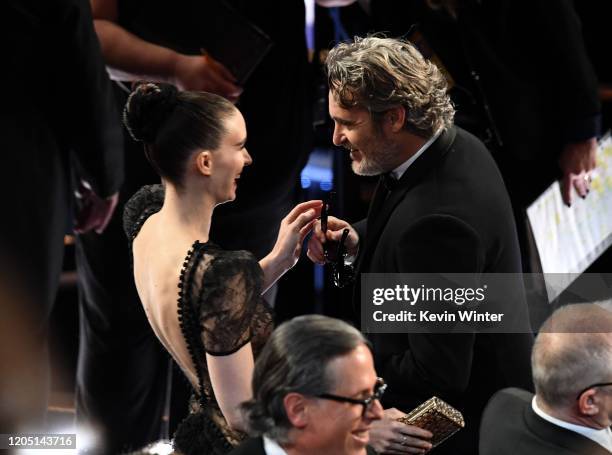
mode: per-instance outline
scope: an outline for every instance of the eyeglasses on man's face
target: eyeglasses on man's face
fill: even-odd
[[[611,386],[612,386],[612,382],[609,382],[605,383],[598,383],[590,385],[580,391],[576,398],[576,400],[580,399],[583,393],[592,388]]]
[[[364,399],[359,399],[347,397],[340,396],[332,394],[322,394],[315,396],[318,398],[326,399],[335,401],[362,405],[363,407],[362,417],[364,417],[367,412],[371,411],[375,400],[380,400],[384,394],[387,387],[387,385],[382,378],[378,378],[374,387],[374,393],[368,397]]]

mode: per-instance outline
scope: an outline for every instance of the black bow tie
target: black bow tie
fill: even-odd
[[[391,173],[386,173],[381,176],[381,183],[385,189],[389,192],[391,192],[397,187],[398,183],[398,181],[393,177]]]

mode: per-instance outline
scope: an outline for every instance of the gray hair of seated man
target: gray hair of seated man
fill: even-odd
[[[327,370],[327,365],[334,359],[345,355],[361,345],[369,346],[368,342],[357,329],[340,320],[318,315],[299,316],[282,324],[274,331],[257,360],[252,380],[253,398],[242,405],[249,429],[249,433],[253,436],[265,435],[279,443],[289,442],[287,438],[292,426],[287,416],[283,400],[286,395],[293,392],[314,396],[333,391],[335,378]]]
[[[535,342],[532,354],[533,377],[536,393],[548,406],[558,409],[566,408],[573,405],[579,392],[590,385],[612,381],[612,300],[595,304],[575,304],[562,307],[550,316],[542,326]]]

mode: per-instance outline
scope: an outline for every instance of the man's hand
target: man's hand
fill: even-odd
[[[110,221],[118,201],[118,192],[104,200],[95,194],[87,182],[81,181],[78,190],[74,193],[79,201],[79,207],[74,224],[74,232],[77,234],[83,234],[92,230],[101,235]]]
[[[352,228],[348,222],[329,216],[327,224],[327,232],[323,233],[321,229],[321,223],[319,219],[315,224],[312,235],[308,243],[308,250],[307,255],[313,262],[321,265],[325,263],[324,249],[323,245],[329,241],[340,241],[344,229],[349,228],[349,233],[345,245],[348,256],[354,256],[357,254],[359,241],[359,237],[356,231]]]
[[[407,415],[395,408],[392,408],[384,410],[384,419],[372,422],[372,427],[370,431],[370,444],[378,453],[387,454],[421,454],[431,449],[432,445],[429,441],[433,436],[431,432],[422,429],[415,426],[406,425],[396,420]]]
[[[182,90],[207,91],[224,97],[232,102],[236,102],[243,91],[236,83],[235,78],[225,66],[210,56],[206,55],[180,55],[177,60],[174,73],[175,77],[175,85]]]
[[[571,190],[573,186],[581,197],[585,198],[589,191],[591,177],[590,172],[595,169],[596,163],[596,158],[597,142],[595,138],[590,139],[582,142],[567,144],[563,150],[559,162],[562,173],[561,190],[564,203],[569,206],[571,205]]]

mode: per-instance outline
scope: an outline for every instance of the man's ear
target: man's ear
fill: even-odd
[[[293,427],[300,429],[302,429],[308,425],[309,418],[308,414],[309,400],[301,394],[293,392],[286,395],[283,399],[284,406],[288,419]]]
[[[598,401],[596,395],[597,391],[593,388],[586,391],[580,396],[577,403],[579,411],[581,415],[593,416],[599,413],[599,406]]]
[[[385,122],[392,133],[396,133],[400,132],[404,127],[405,122],[406,118],[406,110],[404,106],[398,106],[388,110],[385,114]]]
[[[212,172],[213,162],[212,158],[212,154],[209,150],[205,150],[200,152],[196,154],[196,163],[195,161],[197,171],[203,175],[210,176]]]

